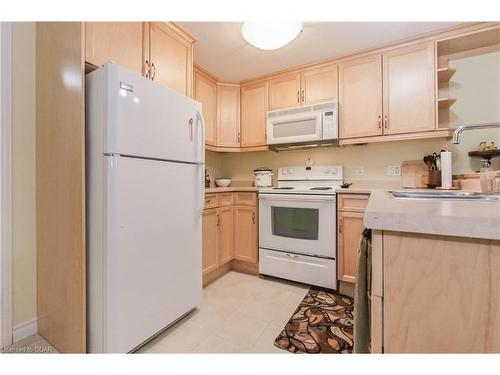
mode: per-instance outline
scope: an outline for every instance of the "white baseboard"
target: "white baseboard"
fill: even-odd
[[[37,320],[36,318],[31,320],[30,320],[19,324],[13,327],[13,342],[17,342],[38,332]]]

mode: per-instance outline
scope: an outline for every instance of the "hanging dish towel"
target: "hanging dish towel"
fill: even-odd
[[[353,353],[370,353],[370,335],[371,283],[371,254],[372,250],[371,233],[370,229],[365,228],[362,234],[358,251],[357,266],[357,272],[354,293],[354,321],[353,325],[354,337],[354,344]]]

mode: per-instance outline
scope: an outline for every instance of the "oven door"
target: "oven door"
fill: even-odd
[[[268,118],[267,131],[268,144],[282,144],[302,142],[317,141],[321,140],[323,132],[322,125],[322,112],[310,112],[308,113],[297,114],[286,116],[281,116],[277,118]]]
[[[308,255],[332,258],[336,258],[336,211],[335,196],[319,195],[271,194],[261,193],[259,197],[259,247],[274,250],[292,252]]]

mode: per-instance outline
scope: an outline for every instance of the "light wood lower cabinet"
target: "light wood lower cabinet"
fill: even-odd
[[[258,258],[257,237],[257,209],[253,206],[234,206],[234,212],[235,230],[234,257],[235,259],[247,262],[256,263]]]
[[[205,198],[205,209],[203,213],[203,285],[207,285],[231,269],[252,274],[258,274],[257,213],[257,194],[252,192],[225,192],[223,193],[206,193]]]
[[[203,229],[203,255],[202,259],[203,275],[215,270],[219,264],[218,248],[219,236],[218,232],[219,222],[218,209],[205,209],[203,213],[203,221],[202,225]]]
[[[372,300],[372,333],[372,352],[397,353],[500,353],[500,269],[500,241],[459,237],[387,231],[374,231],[372,251],[373,255]]]
[[[337,257],[338,269],[338,279],[343,282],[351,283],[355,283],[357,270],[357,256],[361,234],[364,228],[363,219],[364,213],[369,197],[367,194],[347,194],[341,193],[337,195],[338,199],[338,210],[337,214],[338,226],[338,253]]]
[[[234,257],[234,231],[233,206],[223,206],[218,208],[219,222],[218,235],[219,239],[218,243],[219,255],[219,265],[225,264],[231,261]]]

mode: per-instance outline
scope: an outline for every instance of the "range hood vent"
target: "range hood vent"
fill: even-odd
[[[270,150],[277,152],[284,151],[289,151],[307,149],[322,147],[340,147],[338,139],[333,140],[317,141],[296,143],[268,145]]]

